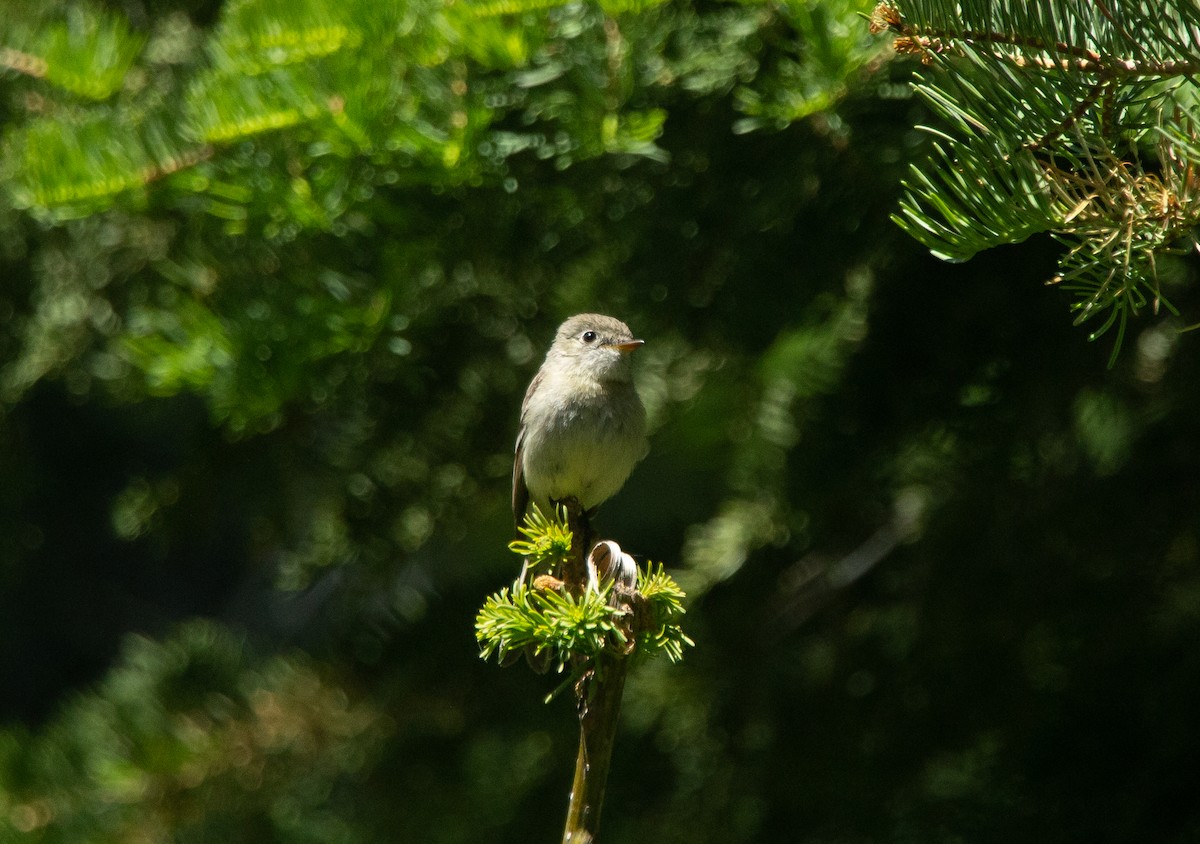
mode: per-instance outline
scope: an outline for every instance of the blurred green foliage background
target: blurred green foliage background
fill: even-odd
[[[953,266],[934,261],[889,221],[906,166],[926,149],[905,66],[869,37],[856,0],[757,2],[467,0],[177,0],[99,4],[8,0],[0,31],[0,677],[0,840],[45,842],[528,842],[558,838],[577,738],[570,702],[540,703],[558,681],[480,661],[471,624],[479,604],[516,575],[507,497],[521,394],[560,319],[584,309],[618,314],[647,342],[636,363],[653,430],[651,453],[596,525],[640,557],[664,561],[690,595],[685,662],[642,665],[628,685],[604,820],[606,842],[1191,841],[1199,838],[1200,552],[1200,356],[1172,318],[1138,321],[1115,367],[1069,323],[1064,296],[1043,288],[1059,248],[1040,238]],[[1195,320],[1194,255],[1159,268],[1185,323]]]

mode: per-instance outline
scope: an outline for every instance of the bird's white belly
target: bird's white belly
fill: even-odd
[[[574,496],[585,509],[591,509],[614,495],[622,486],[636,464],[645,455],[646,445],[642,420],[623,427],[601,410],[596,414],[556,414],[552,422],[526,441],[523,461],[525,481],[532,500],[545,510],[551,502]]]

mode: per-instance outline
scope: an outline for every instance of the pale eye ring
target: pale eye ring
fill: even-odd
[[[592,343],[597,339],[597,335],[595,331],[589,330],[582,333],[581,339],[586,343]]]

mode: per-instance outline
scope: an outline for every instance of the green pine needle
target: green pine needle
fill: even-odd
[[[604,583],[600,590],[587,590],[580,596],[518,584],[514,589],[505,588],[488,598],[476,616],[476,635],[484,659],[526,650],[538,655],[547,654],[559,669],[580,660],[593,660],[604,652],[620,657],[632,655],[638,659],[663,654],[673,662],[681,661],[684,649],[695,644],[683,631],[679,622],[685,611],[683,603],[686,595],[660,564],[648,563],[638,571],[633,614],[610,604],[612,582]],[[559,508],[555,518],[548,517],[534,506],[519,531],[527,538],[510,543],[510,550],[526,558],[527,565],[531,567],[560,565],[570,554],[572,535],[567,526],[565,510]]]
[[[914,88],[940,120],[928,159],[910,170],[896,222],[937,256],[950,261],[964,261],[980,251],[1046,231],[1067,247],[1052,281],[1072,294],[1076,323],[1090,322],[1092,341],[1112,330],[1115,335],[1114,361],[1131,315],[1172,309],[1159,288],[1158,265],[1165,256],[1193,247],[1200,218],[1200,192],[1191,173],[1199,133],[1192,110],[1197,99],[1196,31],[1200,24],[1200,7],[1188,3],[1129,4],[1115,17],[1068,0],[1032,4],[1018,0],[885,0],[872,17],[872,30],[891,33],[896,52],[921,57]]]
[[[647,563],[644,569],[639,569],[637,589],[646,602],[653,621],[649,629],[638,634],[635,653],[650,656],[662,653],[672,662],[682,661],[684,648],[694,646],[694,642],[683,631],[678,619],[685,613],[683,602],[686,595],[676,582],[664,572],[662,564]]]
[[[557,509],[556,518],[552,519],[544,514],[536,504],[531,504],[524,523],[518,530],[527,539],[514,541],[509,544],[510,550],[528,560],[530,565],[535,567],[545,564],[560,564],[569,556],[573,537],[569,527],[566,510],[560,505]]]

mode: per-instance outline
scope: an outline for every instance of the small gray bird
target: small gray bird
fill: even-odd
[[[633,384],[630,354],[645,342],[634,337],[626,324],[612,317],[595,314],[580,314],[567,319],[559,328],[543,364],[528,387],[522,407],[514,460],[512,501],[515,520],[520,524],[531,499],[548,515],[554,503],[573,497],[589,512],[616,493],[648,450],[645,428],[645,411]]]

